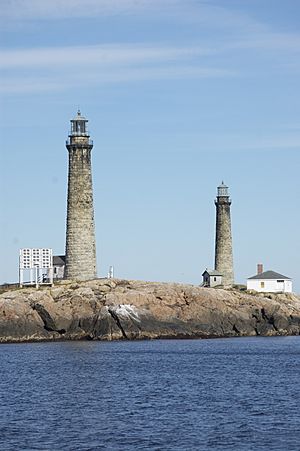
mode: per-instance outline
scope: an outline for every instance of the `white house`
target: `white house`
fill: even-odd
[[[61,256],[53,256],[53,278],[57,280],[58,279],[62,279],[64,278],[65,260],[65,256],[63,255],[59,255]]]
[[[203,280],[202,286],[207,287],[213,287],[222,285],[222,274],[219,272],[215,270],[210,270],[206,269],[202,274]]]
[[[258,265],[258,270],[260,269],[261,271],[258,271],[258,274],[247,279],[247,290],[254,290],[258,292],[272,292],[277,293],[281,292],[290,293],[292,292],[292,279],[276,272],[270,270],[263,272],[262,271],[262,265]]]

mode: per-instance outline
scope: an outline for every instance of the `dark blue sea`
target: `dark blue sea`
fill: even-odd
[[[300,450],[300,337],[280,338],[246,338],[203,340],[166,340],[131,342],[67,342],[0,345],[0,451],[24,450],[205,450]]]

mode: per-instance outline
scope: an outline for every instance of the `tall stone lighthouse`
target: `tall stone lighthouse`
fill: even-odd
[[[222,284],[226,287],[232,286],[234,282],[233,259],[232,243],[231,224],[231,217],[230,212],[231,200],[229,196],[228,188],[223,182],[217,189],[217,197],[215,201],[216,209],[216,230],[215,253],[215,269],[222,274]]]
[[[87,124],[88,120],[78,111],[77,116],[71,120],[71,130],[66,144],[69,154],[68,190],[67,209],[66,242],[66,248],[65,279],[86,280],[96,278],[96,255],[95,232],[93,200],[92,174],[91,167],[91,151],[93,147],[93,143],[90,138],[87,128]]]

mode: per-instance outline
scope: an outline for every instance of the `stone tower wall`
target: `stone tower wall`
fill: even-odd
[[[234,282],[233,259],[231,225],[230,207],[231,203],[228,197],[218,197],[215,202],[216,208],[216,230],[215,253],[215,269],[223,274],[222,283],[225,286],[232,286]]]
[[[96,256],[95,231],[93,201],[92,175],[91,168],[91,145],[80,142],[79,138],[75,138],[76,142],[71,145],[67,146],[69,153],[68,197],[67,204],[67,222],[66,245],[66,256],[65,279],[87,280],[96,278]]]

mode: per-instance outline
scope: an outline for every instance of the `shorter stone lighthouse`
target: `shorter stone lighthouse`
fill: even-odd
[[[233,259],[232,243],[231,222],[231,216],[230,212],[231,200],[229,196],[228,188],[223,182],[217,189],[217,197],[215,201],[216,209],[216,230],[215,253],[215,270],[222,274],[222,284],[226,287],[232,286],[234,282]]]
[[[66,240],[66,260],[64,277],[67,279],[86,280],[96,278],[96,253],[95,234],[92,179],[91,160],[91,152],[93,145],[87,130],[87,121],[78,110],[77,116],[71,122],[71,130],[66,144],[69,154],[69,163],[68,186]]]

